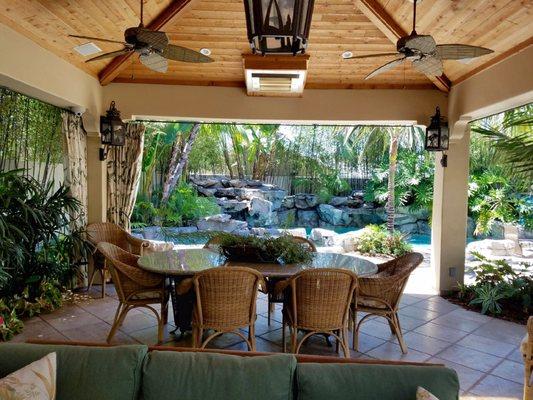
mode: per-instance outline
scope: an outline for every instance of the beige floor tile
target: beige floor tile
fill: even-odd
[[[450,346],[450,343],[414,332],[409,332],[403,336],[408,348],[423,352],[427,354],[434,355],[438,353],[446,348]]]
[[[524,367],[523,363],[518,363],[513,361],[505,360],[495,368],[491,373],[493,375],[510,380],[517,383],[522,384],[524,379]]]
[[[129,333],[156,326],[157,324],[157,319],[153,316],[148,315],[140,312],[135,313],[129,312],[126,316],[121,327],[118,329],[121,331],[128,334]],[[113,322],[113,317],[105,320],[106,322],[111,323]]]
[[[469,334],[461,340],[456,343],[459,345],[473,349],[500,357],[507,357],[515,348],[515,346],[510,344],[481,336],[473,334]]]
[[[153,345],[157,344],[158,340],[158,329],[157,325],[136,331],[127,334],[137,341],[144,344]],[[174,336],[171,332],[175,329],[175,325],[168,324],[163,327],[163,343],[169,342],[174,340]]]
[[[438,312],[416,307],[417,302],[415,305],[410,306],[399,309],[399,314],[405,316],[409,317],[414,318],[428,322],[440,316]]]
[[[463,331],[445,326],[436,324],[432,322],[429,322],[415,329],[414,328],[414,332],[420,333],[431,337],[453,343],[460,340],[468,334],[468,332]]]
[[[477,370],[485,372],[489,371],[502,361],[501,358],[464,347],[456,345],[453,345],[437,355],[440,358]]]
[[[521,341],[526,333],[526,329],[525,325],[521,325],[504,320],[492,319],[492,320],[474,331],[473,333],[477,335],[482,336],[515,345],[520,344]]]
[[[431,356],[428,354],[424,353],[411,349],[410,348],[407,354],[402,353],[399,345],[395,343],[387,342],[382,345],[368,352],[367,354],[372,357],[377,359],[388,360],[412,361],[415,362],[424,362],[428,360]]]
[[[475,395],[482,396],[486,396],[487,399],[501,400],[522,399],[523,393],[523,389],[522,385],[502,378],[491,375],[488,375],[480,382],[472,388],[469,392]]]
[[[467,391],[482,378],[485,374],[484,372],[478,371],[453,362],[436,357],[432,357],[427,361],[431,363],[443,364],[450,368],[454,369],[457,372],[460,383],[461,390]]]
[[[449,313],[432,320],[431,322],[438,325],[442,325],[448,327],[452,327],[455,329],[461,330],[467,332],[472,332],[486,324],[484,322],[474,321],[460,318],[453,316]]]

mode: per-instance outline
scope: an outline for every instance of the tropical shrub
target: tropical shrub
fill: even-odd
[[[161,206],[157,208],[150,202],[140,199],[136,202],[131,219],[133,227],[142,227],[150,225],[155,225],[167,227],[171,227],[187,225],[194,223],[199,219],[203,217],[220,213],[220,208],[214,198],[199,197],[195,188],[192,185],[182,182],[174,190],[167,204]]]
[[[368,225],[357,239],[355,243],[355,250],[363,254],[376,255],[385,255],[397,257],[403,255],[412,251],[412,247],[406,239],[406,235],[396,232],[390,235],[385,226],[372,225]]]
[[[82,232],[70,232],[71,215],[76,215],[79,211],[79,202],[70,195],[67,187],[62,185],[54,192],[52,183],[43,184],[30,177],[22,176],[20,170],[0,172],[0,269],[2,278],[0,282],[0,297],[13,297],[28,288],[30,297],[35,298],[43,281],[50,280],[65,284],[80,270],[76,267],[83,261],[88,247],[82,239]]]
[[[480,310],[483,314],[502,315],[524,322],[533,311],[533,281],[529,264],[523,264],[521,270],[514,270],[506,260],[491,260],[479,253],[472,253],[478,262],[472,269],[475,279],[474,283],[469,285],[462,285],[457,297],[466,304]]]

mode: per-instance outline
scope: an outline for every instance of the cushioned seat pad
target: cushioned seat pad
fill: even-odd
[[[133,400],[137,398],[140,387],[142,362],[147,352],[147,346],[137,345],[114,347],[97,347],[81,346],[24,344],[0,344],[0,377],[3,377],[39,359],[52,352],[57,352],[57,393],[56,400]]]
[[[413,366],[346,364],[331,364],[303,363],[297,365],[296,376],[298,391],[298,400],[405,400],[412,400],[416,398],[417,387],[422,386],[441,400],[458,400],[459,384],[456,372],[448,368],[436,366]]]
[[[294,372],[296,365],[296,359],[291,355],[277,355],[254,357],[244,357],[229,355],[201,353],[152,351],[147,355],[143,369],[142,398],[146,400],[246,400],[292,400],[292,389]]]

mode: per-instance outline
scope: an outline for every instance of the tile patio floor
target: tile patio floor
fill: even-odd
[[[403,296],[400,317],[409,351],[407,355],[402,355],[395,339],[391,334],[385,320],[375,318],[364,324],[360,336],[360,352],[351,351],[351,357],[435,362],[445,364],[455,369],[460,377],[462,399],[522,399],[523,366],[518,346],[525,332],[524,326],[488,317],[462,309],[439,297],[431,294],[407,293]],[[53,313],[32,319],[27,322],[23,333],[15,337],[13,341],[22,342],[32,338],[55,340],[104,342],[107,335],[118,303],[114,289],[110,284],[105,299],[93,298],[99,295],[97,288],[85,298],[74,304],[68,304]],[[155,344],[157,335],[156,320],[149,311],[140,309],[130,312],[115,339],[115,343],[138,343]],[[267,325],[267,301],[263,295],[258,300],[258,316],[256,326],[258,351],[281,352],[281,308],[276,308],[271,326]],[[327,347],[323,338],[313,338],[303,349],[303,353],[336,355],[333,348]],[[237,335],[224,335],[213,342],[213,347],[241,350],[246,347]],[[191,346],[190,336],[177,340],[170,332],[174,327],[172,318],[165,332],[165,345],[176,346]]]

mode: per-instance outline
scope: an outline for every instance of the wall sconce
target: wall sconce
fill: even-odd
[[[126,128],[124,123],[120,117],[120,111],[116,108],[114,100],[112,101],[109,108],[106,113],[106,116],[101,116],[100,119],[101,142],[102,146],[100,149],[100,160],[103,161],[107,159],[107,155],[109,150],[109,146],[124,146],[125,142],[125,134]]]
[[[425,150],[430,151],[442,151],[443,153],[441,160],[441,165],[446,168],[447,164],[447,156],[444,152],[449,149],[449,130],[447,121],[441,116],[439,107],[437,107],[435,115],[432,116],[430,123],[426,130],[425,143]]]

